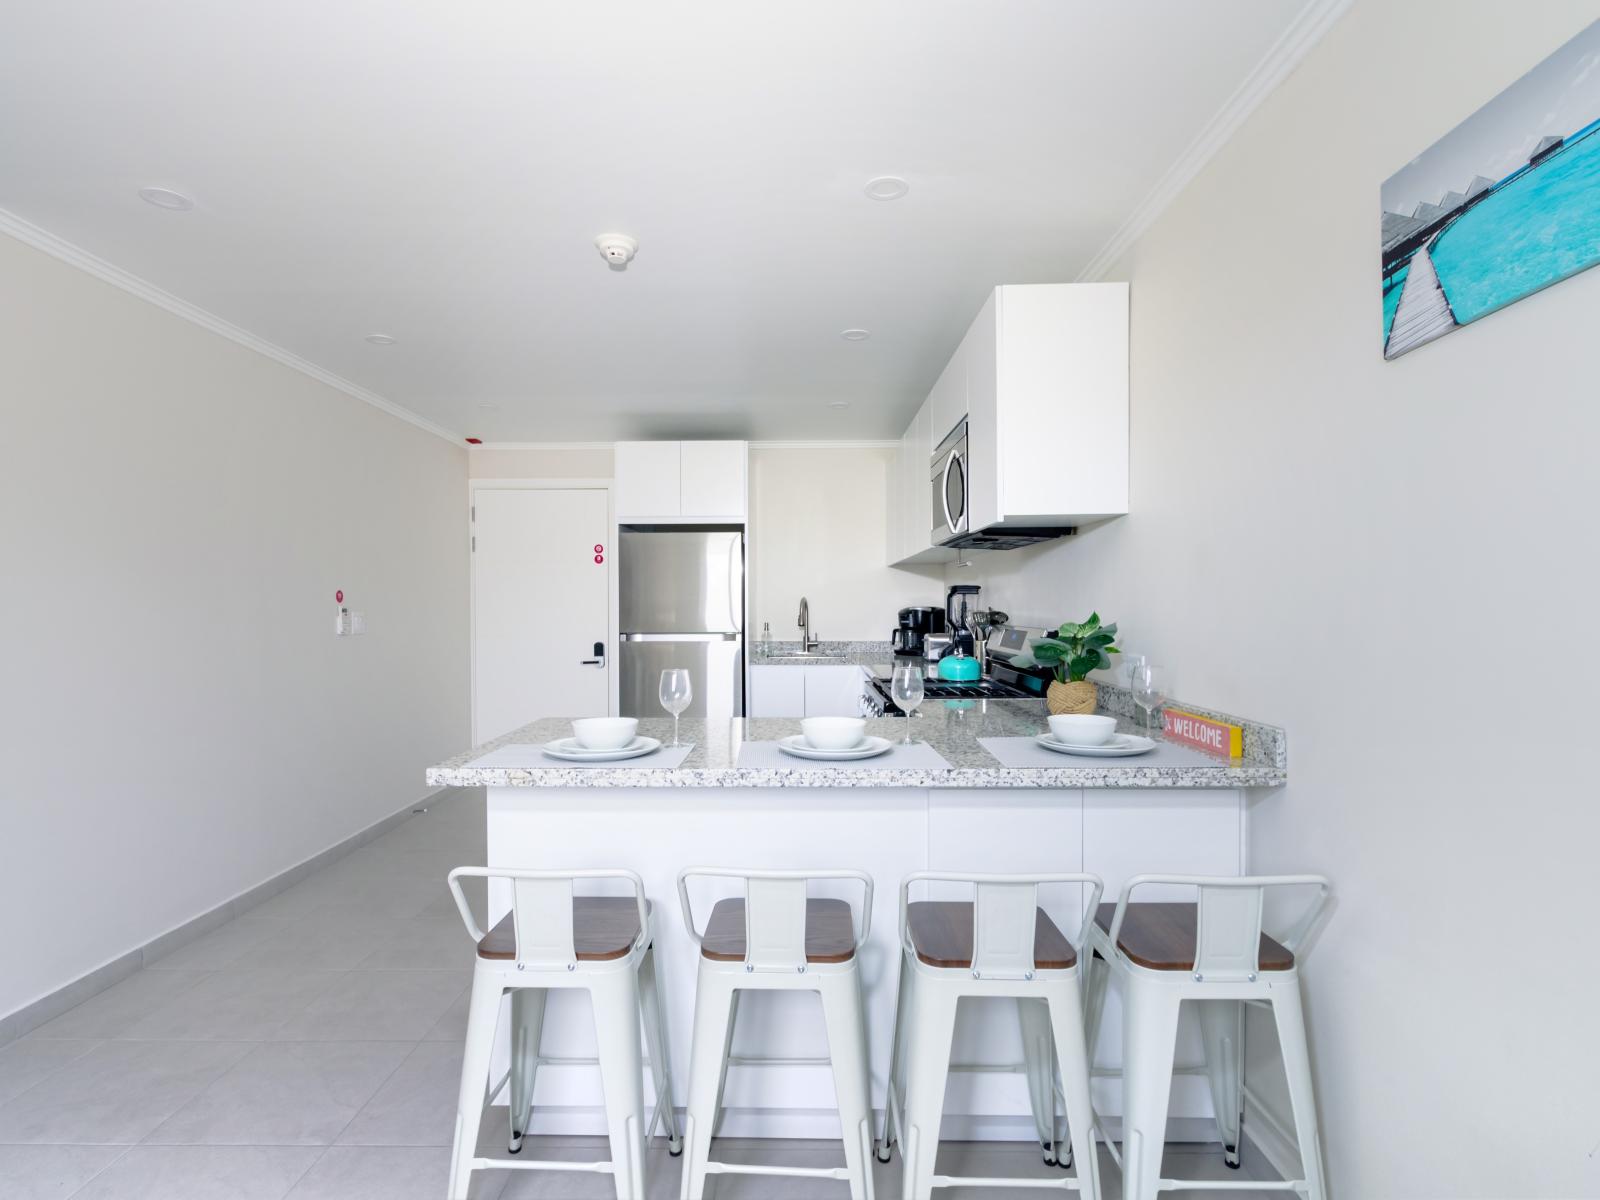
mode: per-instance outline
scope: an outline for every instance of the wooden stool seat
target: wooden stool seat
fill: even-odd
[[[907,905],[907,929],[918,958],[922,963],[936,968],[971,969],[973,959],[974,905],[969,901],[919,901]],[[1077,961],[1075,949],[1044,910],[1036,909],[1033,964],[1036,970],[1070,970]]]
[[[843,963],[854,957],[855,937],[854,921],[850,904],[841,899],[809,898],[806,902],[806,962],[811,963]],[[721,962],[742,962],[746,957],[746,926],[745,901],[741,896],[718,900],[711,909],[702,937],[703,958]]]
[[[1198,904],[1190,902],[1129,903],[1117,946],[1138,966],[1157,971],[1193,971],[1197,940]],[[1260,971],[1287,971],[1295,966],[1294,953],[1263,932],[1260,937],[1259,966]],[[1096,910],[1096,924],[1108,934],[1117,906],[1112,903],[1103,903]]]
[[[574,946],[577,961],[612,961],[626,956],[641,934],[637,902],[633,897],[573,897]],[[517,957],[513,914],[509,913],[478,942],[477,954],[480,958],[494,960],[513,960]],[[653,911],[653,903],[646,901],[647,911]]]

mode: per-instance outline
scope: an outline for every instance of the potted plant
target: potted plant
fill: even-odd
[[[1049,686],[1046,697],[1051,714],[1092,713],[1097,707],[1097,686],[1086,679],[1090,671],[1110,668],[1110,655],[1120,653],[1114,642],[1117,631],[1117,624],[1102,625],[1098,613],[1091,613],[1088,619],[1080,623],[1063,623],[1054,637],[1037,640],[1030,650],[1035,663],[1053,668],[1055,679]]]

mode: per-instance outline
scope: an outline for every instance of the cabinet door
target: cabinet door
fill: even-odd
[[[615,510],[619,520],[642,518],[676,518],[681,515],[680,486],[679,442],[619,442],[615,444],[614,461]]]
[[[862,715],[861,700],[865,685],[865,675],[862,668],[853,666],[835,666],[809,667],[802,668],[805,678],[805,716],[825,716],[858,717]]]
[[[890,502],[896,512],[893,528],[894,541],[890,558],[891,563],[901,562],[915,552],[917,532],[924,523],[920,507],[913,507],[912,498],[919,486],[921,473],[916,466],[916,418],[911,423],[902,435],[897,451],[894,486],[890,493]]]
[[[992,292],[963,340],[962,353],[966,366],[966,391],[969,446],[968,489],[970,528],[978,529],[1002,520],[1003,507],[1001,489],[1005,481],[999,467],[998,396],[998,331],[1002,288]],[[1035,433],[1044,423],[1034,426]]]
[[[687,441],[680,443],[680,514],[687,518],[711,518],[744,521],[746,514],[746,475],[747,443],[740,441]]]
[[[1128,512],[1129,475],[1128,330],[1128,284],[1111,282],[1087,284],[1009,285],[1001,288],[997,376],[998,476],[1002,481],[1000,517],[1022,521],[1044,517],[1090,520]],[[1068,430],[1075,445],[1094,447],[1094,453],[1075,457],[1072,470],[1038,470],[1038,430],[1051,425]]]
[[[885,533],[885,563],[892,566],[901,558],[900,548],[904,540],[903,523],[908,515],[899,500],[905,490],[903,475],[905,467],[904,436],[890,451],[885,477],[884,495],[886,508]]]
[[[756,665],[750,668],[750,688],[748,700],[748,714],[754,718],[799,718],[805,715],[805,677],[808,669],[803,667],[769,666]]]
[[[929,396],[932,448],[937,446],[967,414],[967,368],[966,349],[964,344],[958,347],[943,371]]]
[[[913,468],[907,499],[909,510],[913,515],[908,551],[909,555],[923,554],[931,548],[932,509],[930,487],[931,456],[934,449],[932,403],[931,396],[919,409],[912,431],[911,449]]]

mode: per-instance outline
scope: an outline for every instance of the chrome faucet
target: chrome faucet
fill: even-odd
[[[809,616],[809,609],[807,600],[804,596],[800,599],[797,623],[801,632],[801,653],[809,654],[815,651],[820,645],[820,641],[811,635]]]

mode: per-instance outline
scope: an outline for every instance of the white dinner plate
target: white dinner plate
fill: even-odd
[[[778,744],[781,751],[801,758],[828,761],[849,761],[877,756],[891,749],[894,743],[890,739],[868,735],[861,744],[848,750],[822,750],[813,747],[806,742],[803,735],[792,735],[779,740]]]
[[[573,737],[561,738],[546,744],[542,748],[544,753],[551,757],[568,761],[587,762],[617,761],[634,758],[651,753],[660,748],[661,743],[658,739],[636,736],[632,743],[619,749],[610,750],[585,748]]]
[[[1151,738],[1138,735],[1114,734],[1108,742],[1100,745],[1070,745],[1055,738],[1053,734],[1045,733],[1037,736],[1037,742],[1044,747],[1056,752],[1089,757],[1123,757],[1144,754],[1154,749],[1156,744]]]

